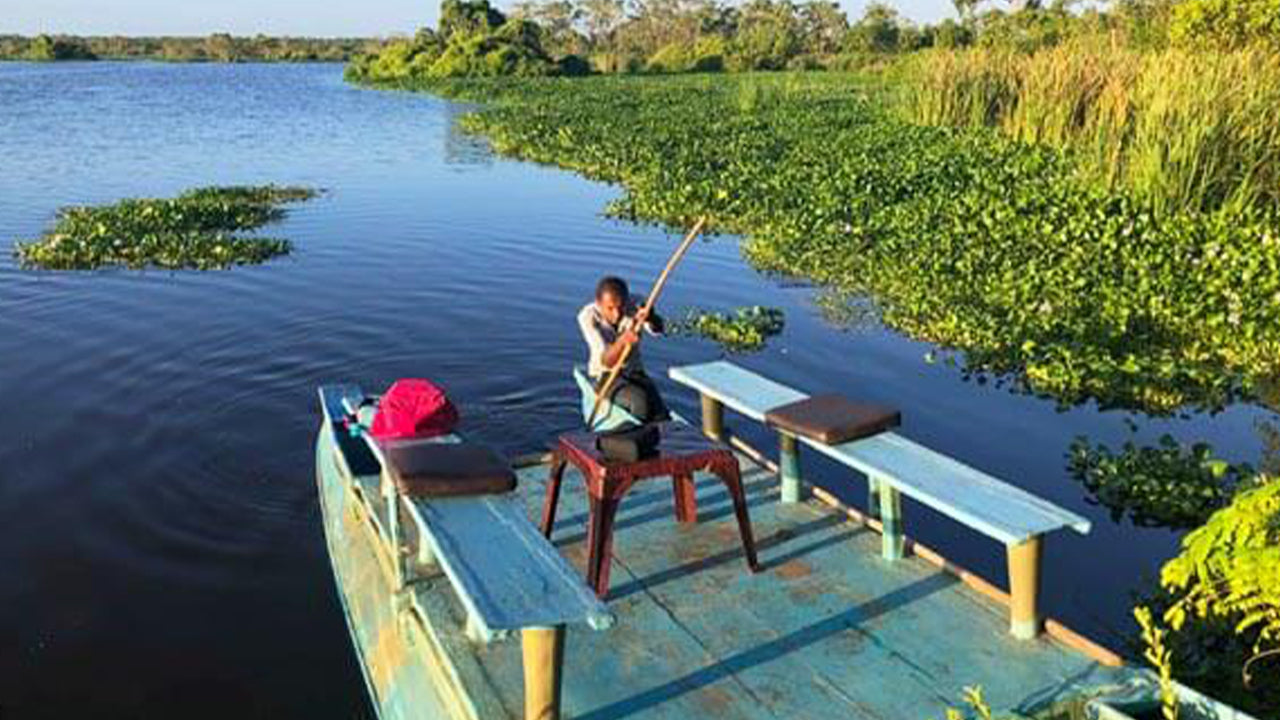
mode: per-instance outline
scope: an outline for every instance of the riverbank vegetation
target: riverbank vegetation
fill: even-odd
[[[241,37],[223,33],[217,33],[204,37],[152,37],[41,35],[30,37],[15,35],[0,35],[0,60],[54,61],[67,60],[140,60],[238,62],[273,62],[346,61],[359,52],[376,50],[381,43],[375,40],[354,38],[317,38],[253,36]]]
[[[868,3],[860,17],[850,19],[836,3],[823,0],[750,0],[732,3],[721,0],[520,0],[502,19],[532,25],[519,30],[553,65],[569,61],[576,69],[602,73],[654,73],[801,70],[844,70],[891,65],[895,59],[922,51],[960,52],[972,48],[1027,54],[1085,40],[1145,53],[1173,47],[1191,50],[1234,50],[1254,46],[1280,47],[1280,22],[1273,0],[1122,0],[1079,7],[1079,3],[1023,1],[1005,4],[980,0],[953,0],[960,17],[922,25],[907,19],[888,3]],[[449,0],[442,6],[440,27],[391,44],[394,57],[430,52],[451,29],[446,15],[489,15],[497,11],[485,0]],[[429,63],[421,62],[415,68],[395,67],[409,77],[425,77]],[[369,80],[392,80],[392,76],[367,76]],[[488,22],[488,31],[503,24]]]
[[[172,199],[129,199],[105,206],[63,208],[55,226],[37,241],[16,243],[15,253],[24,266],[61,270],[87,270],[106,266],[155,267],[170,269],[216,269],[245,264],[257,264],[290,251],[288,240],[232,234],[257,228],[283,217],[282,204],[312,199],[318,192],[307,188],[268,186],[199,187]]]
[[[766,75],[429,82],[418,87],[449,95],[489,101],[489,108],[463,119],[464,128],[487,136],[498,151],[622,183],[628,192],[610,209],[619,216],[683,226],[702,213],[714,217],[718,229],[748,235],[743,253],[761,269],[805,276],[846,292],[871,294],[886,324],[955,351],[971,373],[1002,375],[1017,387],[1071,405],[1088,401],[1165,415],[1187,407],[1214,409],[1256,394],[1258,386],[1276,375],[1280,346],[1280,226],[1275,213],[1253,207],[1165,214],[1151,200],[1080,179],[1069,157],[1052,149],[1012,142],[991,131],[923,127],[897,119],[858,76],[816,73]]]
[[[1224,207],[1280,207],[1280,124],[1274,121],[1275,108],[1280,106],[1280,50],[1261,45],[1235,50],[1175,48],[1152,52],[1113,46],[1094,38],[1077,40],[1027,55],[1004,49],[922,54],[905,64],[905,78],[897,87],[906,118],[927,125],[989,126],[1023,142],[1053,146],[1070,152],[1080,172],[1090,180],[1109,188],[1126,188],[1150,200],[1158,212],[1215,210]]]

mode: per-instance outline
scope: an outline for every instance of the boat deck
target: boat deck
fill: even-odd
[[[880,559],[880,537],[821,501],[781,504],[775,477],[745,462],[743,468],[762,571],[752,576],[747,569],[727,492],[714,478],[698,477],[699,523],[682,527],[675,521],[670,482],[655,480],[640,484],[624,501],[617,520],[609,605],[619,620],[609,631],[570,628],[566,645],[563,706],[566,717],[595,720],[622,718],[858,718],[881,720],[923,720],[942,717],[947,706],[958,706],[965,686],[980,685],[994,708],[1036,712],[1070,694],[1073,688],[1111,684],[1131,671],[1106,667],[1051,640],[1019,641],[1009,636],[1007,610],[966,586],[958,578],[914,557],[891,563]],[[511,717],[520,717],[522,678],[519,641],[514,639],[479,647],[455,669],[467,687],[485,686]],[[585,566],[586,501],[581,477],[568,468],[553,541],[579,570]],[[539,517],[547,468],[539,465],[521,471],[520,493],[528,500],[531,519]],[[422,585],[418,601],[437,610],[456,605],[446,582]],[[438,623],[447,645],[464,646],[460,625]]]

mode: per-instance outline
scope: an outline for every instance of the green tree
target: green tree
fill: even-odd
[[[451,41],[455,35],[464,36],[487,35],[497,30],[506,20],[505,15],[491,6],[488,0],[443,0],[440,11],[440,19],[438,25],[438,35],[446,42]]]
[[[1257,42],[1280,44],[1280,0],[1187,0],[1173,6],[1170,33],[1171,41],[1181,45],[1209,45],[1227,48],[1234,48]]]
[[[223,62],[231,62],[239,59],[238,42],[228,33],[216,33],[209,36],[204,43],[205,53],[210,59]]]
[[[899,48],[901,29],[899,13],[892,7],[882,2],[873,2],[866,9],[862,18],[850,28],[845,41],[846,49],[856,52],[869,53],[883,53],[896,52]]]
[[[728,61],[729,70],[785,70],[789,61],[801,52],[803,29],[795,5],[788,0],[751,0],[741,8],[736,32],[731,43]]]
[[[613,33],[626,16],[625,7],[622,0],[581,0],[579,7],[580,16],[584,25],[589,43],[594,48],[602,47],[611,37]]]
[[[952,3],[961,19],[966,20],[970,19],[983,0],[952,0]]]
[[[39,35],[30,42],[26,55],[26,59],[38,61],[85,60],[92,60],[97,58],[82,41],[68,38],[54,38],[47,35]]]
[[[542,42],[545,49],[553,55],[583,54],[587,49],[587,40],[574,29],[584,12],[570,0],[548,0],[540,3],[532,3],[530,20],[536,22],[543,30]]]
[[[826,0],[810,0],[800,6],[799,10],[802,41],[804,52],[823,56],[835,54],[839,51],[840,45],[849,26],[848,19],[837,3]]]

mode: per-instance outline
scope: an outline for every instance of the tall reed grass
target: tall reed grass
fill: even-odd
[[[1200,211],[1253,207],[1280,208],[1280,51],[1262,48],[1220,52],[1195,52],[1174,49],[1157,52],[1140,52],[1104,42],[1080,40],[1029,55],[987,49],[927,52],[909,62],[898,105],[911,121],[939,125],[995,127],[1020,140],[1067,148],[1078,157],[1082,171],[1111,186],[1126,186],[1152,200],[1161,211]]]

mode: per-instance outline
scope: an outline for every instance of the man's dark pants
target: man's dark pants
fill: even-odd
[[[616,382],[610,396],[610,401],[627,411],[643,423],[670,420],[670,413],[653,380],[642,370],[624,370]],[[604,380],[597,379],[597,390]]]

